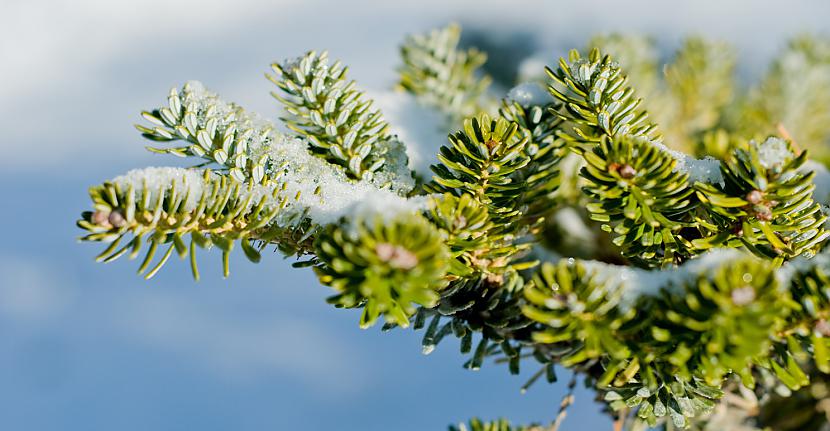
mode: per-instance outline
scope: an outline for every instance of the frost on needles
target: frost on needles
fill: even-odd
[[[409,327],[423,332],[423,352],[430,353],[445,337],[458,337],[466,368],[478,369],[488,361],[507,364],[509,372],[532,371],[525,389],[543,376],[552,383],[563,366],[597,391],[620,429],[818,429],[826,420],[817,408],[830,397],[817,389],[830,383],[830,254],[826,227],[830,177],[824,164],[830,123],[804,119],[803,111],[825,119],[830,113],[830,89],[821,81],[830,64],[827,39],[795,38],[760,83],[742,96],[733,82],[734,57],[723,43],[690,37],[667,62],[665,76],[652,39],[621,34],[594,37],[587,52],[574,51],[538,70],[521,72],[525,83],[497,82],[509,92],[497,95],[480,69],[486,52],[459,48],[460,27],[452,25],[403,41],[398,84],[374,100],[348,77],[345,65],[315,51],[272,65],[268,76],[283,111],[277,124],[224,99],[194,80],[170,91],[165,102],[142,113],[145,122],[137,127],[153,152],[181,157],[192,167],[151,167],[133,170],[89,189],[93,207],[77,221],[87,240],[106,244],[99,261],[141,257],[139,272],[150,279],[175,255],[187,259],[198,280],[197,250],[219,248],[224,276],[229,276],[229,255],[238,247],[250,261],[260,262],[262,249],[270,245],[314,272],[334,292],[328,301],[337,307],[360,309],[360,326]],[[566,398],[559,416],[534,428],[474,419],[451,429],[488,430],[557,429],[571,398]],[[787,71],[797,71],[814,86],[808,95]]]

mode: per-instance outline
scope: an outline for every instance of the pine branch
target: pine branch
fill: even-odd
[[[399,69],[400,77],[399,86],[416,96],[426,104],[440,110],[455,120],[477,114],[481,109],[481,98],[492,80],[487,76],[478,77],[478,70],[486,61],[487,55],[475,49],[460,50],[458,46],[462,29],[456,24],[451,24],[444,28],[434,30],[427,34],[408,36],[401,48],[401,55],[404,65]]]
[[[556,85],[548,88],[555,98],[563,103],[563,109],[560,114],[564,120],[572,122],[573,133],[563,133],[562,137],[574,145],[588,145],[598,143],[602,136],[614,137],[627,135],[646,138],[657,141],[659,137],[656,125],[647,122],[648,113],[638,110],[642,100],[634,98],[634,90],[627,86],[627,78],[622,72],[618,64],[612,60],[610,56],[602,56],[598,49],[593,49],[588,58],[582,58],[577,51],[571,51],[568,60],[562,59],[556,72],[546,67],[547,73]]]
[[[239,242],[247,257],[254,262],[260,261],[259,252],[252,246],[251,241],[280,237],[284,241],[296,237],[294,233],[304,228],[301,217],[284,210],[292,198],[283,194],[278,184],[263,185],[243,184],[207,170],[200,171],[177,168],[150,168],[136,170],[89,190],[96,211],[84,213],[78,225],[90,233],[81,240],[110,243],[98,257],[98,261],[110,262],[126,254],[132,259],[139,255],[146,241],[149,246],[139,270],[148,279],[154,276],[174,251],[183,259],[189,254],[194,279],[199,277],[195,254],[196,247],[204,248],[219,247],[223,253],[223,272],[226,277],[229,273],[228,258],[235,242]],[[308,250],[308,244],[301,238],[289,247],[293,250]],[[167,248],[156,265],[149,268],[159,246]],[[184,244],[189,234],[190,246]]]
[[[345,167],[351,177],[359,179],[368,176],[382,167],[392,139],[388,133],[388,125],[363,92],[356,89],[354,81],[349,81],[346,76],[347,68],[337,61],[329,65],[327,52],[318,53],[310,51],[303,56],[294,60],[270,65],[274,75],[266,75],[282,92],[271,94],[285,106],[286,117],[282,119],[289,128],[308,139],[313,152],[331,162]]]
[[[266,148],[280,138],[275,135],[274,125],[254,114],[250,114],[238,105],[224,101],[217,95],[207,90],[199,81],[189,81],[183,85],[181,91],[174,88],[169,93],[167,105],[151,111],[143,111],[142,115],[152,126],[135,125],[137,129],[149,140],[161,142],[183,141],[188,143],[184,146],[163,148],[147,147],[151,151],[164,154],[171,154],[182,157],[193,156],[201,158],[209,163],[214,163],[222,169],[227,169],[230,175],[238,181],[250,180],[257,184],[263,181],[268,160],[262,149]]]
[[[812,193],[815,187],[812,181],[814,173],[804,174],[797,171],[807,159],[806,151],[796,158],[788,142],[775,138],[770,138],[760,144],[751,141],[747,149],[737,149],[731,159],[721,166],[725,183],[721,186],[699,183],[695,185],[698,197],[710,215],[711,221],[700,220],[701,225],[712,232],[711,236],[693,241],[698,248],[727,245],[733,247],[743,246],[757,254],[777,262],[804,254],[810,256],[814,255],[830,235],[823,227],[827,218],[822,212],[820,205],[813,201]]]
[[[384,315],[387,322],[406,327],[415,311],[413,303],[433,308],[439,297],[438,292],[446,286],[445,276],[449,259],[449,252],[438,231],[422,217],[415,215],[406,215],[387,220],[379,216],[353,220],[342,226],[332,225],[315,240],[315,269],[321,282],[338,290],[339,294],[328,299],[330,303],[346,308],[363,307],[360,324],[364,328],[373,325],[380,315]]]

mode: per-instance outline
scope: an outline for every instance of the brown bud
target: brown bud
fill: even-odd
[[[764,205],[758,205],[753,207],[754,212],[757,219],[761,221],[771,221],[773,218],[773,214],[769,207]]]
[[[109,214],[108,219],[109,223],[116,228],[120,228],[126,225],[127,222],[122,213],[118,210],[114,210]]]
[[[819,319],[815,324],[814,329],[816,332],[824,337],[830,337],[830,324],[824,319]]]
[[[763,198],[763,193],[758,190],[753,190],[747,194],[745,200],[754,205],[760,203]]]
[[[619,169],[619,173],[622,178],[626,179],[630,179],[634,177],[637,173],[637,171],[631,166],[627,164],[625,164]]]
[[[400,269],[413,269],[418,263],[418,259],[416,255],[410,251],[400,246],[394,245],[387,243],[378,243],[375,248],[376,253],[381,260],[388,263],[391,266]]]
[[[108,219],[110,214],[106,211],[96,210],[91,217],[91,222],[96,225],[103,226],[107,226],[110,224]]]

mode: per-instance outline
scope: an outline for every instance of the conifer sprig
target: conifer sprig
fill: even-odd
[[[169,92],[167,105],[151,111],[142,111],[142,115],[152,126],[135,125],[145,138],[157,142],[186,141],[187,145],[175,147],[147,147],[151,151],[164,154],[171,154],[182,157],[193,156],[201,158],[208,163],[215,163],[220,169],[227,169],[229,174],[238,181],[252,181],[258,184],[264,180],[267,163],[267,155],[260,149],[269,147],[278,138],[274,132],[274,126],[269,122],[249,113],[237,104],[225,102],[197,81],[189,81],[182,86],[181,90],[174,88]]]
[[[150,125],[137,126],[147,139],[173,144],[152,151],[200,159],[198,168],[150,168],[134,171],[89,189],[94,211],[84,212],[77,225],[87,232],[82,240],[109,244],[97,259],[107,262],[145,252],[140,271],[152,278],[174,253],[189,258],[197,279],[195,248],[221,248],[224,274],[228,274],[229,253],[238,242],[249,260],[259,261],[261,247],[274,243],[284,254],[305,256],[295,266],[312,266],[321,283],[337,291],[328,301],[341,308],[361,308],[361,328],[383,320],[386,328],[411,325],[423,331],[423,351],[428,354],[446,336],[457,336],[468,369],[478,369],[490,358],[516,373],[534,361],[538,368],[523,389],[542,377],[555,383],[559,365],[586,377],[625,424],[673,429],[704,426],[712,409],[732,410],[733,394],[751,394],[762,407],[771,404],[766,394],[811,391],[797,424],[815,423],[816,391],[830,376],[830,271],[825,203],[813,196],[816,189],[830,187],[830,174],[798,148],[799,140],[811,147],[830,136],[830,126],[822,122],[823,72],[830,50],[815,39],[798,39],[774,67],[759,93],[732,104],[734,58],[722,45],[688,38],[659,82],[652,40],[614,35],[593,40],[628,63],[620,65],[596,48],[585,58],[574,51],[549,73],[551,98],[529,83],[512,88],[495,117],[478,112],[491,107],[484,94],[488,81],[477,74],[486,57],[480,51],[459,49],[459,28],[453,25],[404,42],[400,86],[460,128],[440,150],[432,181],[416,187],[403,146],[363,93],[346,76],[346,67],[312,51],[296,60],[272,65],[278,98],[285,106],[284,124],[300,137],[278,132],[272,124],[192,82],[172,90],[164,107],[142,113]],[[622,68],[631,64],[635,83],[645,86],[673,148],[711,150],[722,159],[697,159],[664,146]],[[476,419],[453,430],[502,431],[538,429]],[[767,136],[770,121],[788,118],[778,137],[756,142],[742,137]],[[548,250],[555,228],[574,238]],[[585,206],[578,225],[562,215]],[[562,171],[576,171],[580,178],[562,181]],[[802,72],[805,83],[792,82],[791,71]],[[566,150],[573,166],[562,166]],[[762,414],[757,423],[773,424]]]
[[[389,143],[388,125],[383,119],[381,113],[372,106],[372,101],[356,88],[356,83],[347,79],[347,68],[337,61],[330,65],[327,52],[318,53],[310,51],[295,60],[271,64],[273,74],[265,75],[282,91],[271,94],[284,105],[287,116],[283,119],[288,127],[308,139],[313,151],[331,162],[345,167],[351,176],[359,179],[383,166]]]
[[[746,149],[736,149],[730,159],[722,165],[724,186],[699,183],[695,186],[700,200],[711,216],[711,222],[701,221],[701,225],[713,232],[712,236],[694,241],[701,248],[726,244],[735,247],[743,246],[757,254],[778,262],[804,254],[812,257],[830,235],[823,226],[827,218],[811,195],[815,187],[811,180],[816,173],[805,174],[798,171],[806,160],[806,152],[796,157],[788,142],[775,138],[770,138],[762,143],[751,142]]]
[[[332,225],[315,240],[316,270],[322,283],[341,292],[327,300],[337,306],[349,308],[363,307],[360,324],[363,328],[373,325],[382,314],[387,322],[406,327],[415,311],[414,303],[432,308],[437,303],[440,290],[446,286],[446,276],[449,260],[449,252],[438,231],[420,215],[405,215],[386,220],[381,216],[373,216],[350,221],[344,226]]]
[[[440,110],[456,120],[477,114],[481,107],[482,97],[492,80],[486,76],[479,76],[478,70],[487,60],[486,54],[474,48],[463,50],[458,48],[462,28],[456,24],[451,24],[444,28],[433,30],[426,34],[410,35],[401,46],[401,57],[404,64],[399,70],[400,76],[399,86],[417,97],[428,105]]]
[[[90,233],[81,240],[110,243],[98,257],[99,261],[110,262],[126,254],[132,259],[140,253],[145,244],[149,245],[138,273],[147,271],[145,278],[151,278],[160,270],[174,251],[183,258],[189,254],[193,276],[198,279],[199,275],[195,254],[196,248],[210,248],[214,246],[222,250],[223,272],[226,277],[229,273],[228,258],[235,242],[239,242],[246,256],[256,263],[261,258],[252,241],[284,235],[297,220],[281,219],[282,227],[274,224],[291,198],[283,195],[278,184],[266,185],[244,184],[207,170],[198,171],[175,168],[154,168],[132,172],[89,190],[95,211],[84,213],[77,225]],[[158,248],[166,248],[158,263],[150,267]]]
[[[639,109],[642,99],[637,99],[632,88],[627,85],[627,78],[618,65],[609,55],[602,56],[598,49],[593,49],[587,58],[583,58],[576,50],[570,52],[568,60],[561,59],[557,71],[546,67],[547,75],[556,83],[548,88],[554,97],[563,103],[562,118],[570,123],[574,131],[561,135],[571,143],[597,144],[602,136],[635,136],[658,140],[657,126],[647,121],[648,113]]]

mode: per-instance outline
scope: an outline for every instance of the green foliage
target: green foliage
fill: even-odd
[[[700,37],[688,37],[676,54],[673,62],[665,68],[665,79],[672,102],[668,115],[661,115],[665,121],[660,124],[671,124],[667,131],[667,137],[675,148],[683,149],[687,151],[696,150],[699,155],[709,154],[699,146],[700,134],[717,126],[727,106],[733,99],[735,84],[733,78],[735,66],[735,53],[727,43],[709,41]]]
[[[642,100],[635,98],[633,89],[627,86],[627,78],[622,72],[618,64],[612,60],[610,56],[602,56],[598,49],[593,49],[588,58],[584,58],[575,50],[570,52],[568,60],[560,59],[558,70],[546,69],[549,76],[554,82],[554,86],[548,87],[551,94],[563,103],[563,109],[560,114],[573,128],[573,132],[561,134],[567,141],[575,145],[597,144],[603,136],[640,136],[651,139],[658,139],[656,125],[647,122],[648,113],[638,110]]]
[[[688,427],[694,418],[703,417],[714,409],[715,403],[722,397],[723,392],[716,387],[709,386],[697,380],[690,381],[670,380],[661,384],[653,390],[636,383],[624,385],[606,393],[605,398],[611,408],[617,411],[626,410],[636,410],[636,417],[644,421],[651,426],[657,425],[660,421],[667,420],[675,427],[683,429]]]
[[[356,89],[354,81],[349,81],[346,76],[347,70],[339,61],[329,65],[328,54],[311,51],[293,61],[272,64],[273,75],[266,75],[283,93],[272,93],[285,107],[287,117],[283,119],[289,128],[307,138],[313,151],[332,163],[344,166],[353,178],[362,178],[368,173],[378,170],[385,162],[384,156],[389,143],[388,125],[362,92]]]
[[[799,146],[809,149],[822,159],[827,161],[830,136],[830,66],[830,38],[804,35],[792,39],[785,50],[778,55],[760,84],[749,93],[738,116],[741,121],[734,127],[745,136],[761,138],[771,133],[780,133],[780,128],[784,129]]]
[[[722,187],[699,183],[695,185],[699,199],[709,210],[713,220],[700,223],[715,234],[709,237],[695,241],[696,246],[705,247],[727,245],[734,247],[744,246],[758,255],[779,261],[804,254],[811,256],[815,254],[823,242],[830,234],[823,227],[826,217],[812,197],[814,173],[804,174],[797,171],[806,160],[806,152],[797,157],[792,152],[790,144],[777,138],[770,138],[760,145],[752,141],[747,148],[735,150],[732,157],[721,166],[725,183]]]
[[[524,185],[520,202],[522,214],[521,224],[533,233],[548,218],[555,207],[555,194],[560,184],[560,171],[558,167],[564,155],[563,140],[556,139],[555,132],[562,123],[554,111],[555,105],[551,103],[543,106],[532,105],[524,106],[519,103],[505,100],[500,111],[501,117],[517,124],[519,132],[528,139],[524,152],[530,159],[527,166],[519,170],[515,181]]]
[[[633,86],[639,90],[641,95],[649,97],[645,102],[650,103],[658,101],[650,98],[656,92],[659,83],[658,74],[660,72],[657,48],[654,38],[645,35],[635,34],[610,33],[596,35],[589,40],[587,52],[597,49],[610,55],[618,61],[620,68],[624,69]]]
[[[635,317],[636,310],[632,309],[624,310],[620,305],[622,298],[622,291],[616,286],[604,286],[591,280],[591,276],[582,264],[571,260],[562,260],[556,264],[545,263],[536,272],[530,283],[523,291],[528,303],[521,310],[529,318],[543,325],[545,329],[534,333],[533,338],[537,343],[550,344],[578,342],[580,346],[559,359],[564,366],[571,366],[607,355],[619,359],[628,358],[631,354],[627,346],[616,337],[620,328]]]
[[[487,55],[475,49],[462,50],[458,48],[461,31],[461,27],[453,23],[444,28],[433,30],[427,34],[412,35],[407,37],[400,49],[403,66],[399,69],[400,77],[399,86],[417,97],[425,103],[441,111],[455,119],[477,114],[482,102],[481,98],[492,80],[486,76],[478,76],[478,70],[486,61]]]
[[[738,422],[772,423],[775,431],[823,423],[814,410],[830,393],[818,391],[830,371],[830,257],[823,196],[815,199],[812,192],[830,181],[799,147],[821,148],[830,136],[829,44],[819,38],[796,38],[757,89],[745,95],[733,81],[735,55],[726,44],[688,37],[662,73],[652,38],[615,34],[594,38],[587,58],[574,51],[553,70],[548,68],[550,100],[522,85],[502,102],[498,114],[485,94],[490,78],[477,76],[486,54],[473,49],[459,50],[460,27],[452,25],[425,35],[410,36],[403,45],[399,87],[461,128],[440,149],[432,180],[415,188],[403,146],[365,95],[346,76],[346,67],[312,51],[293,61],[272,65],[278,98],[285,106],[283,124],[299,137],[279,133],[274,125],[192,82],[171,91],[166,105],[142,114],[151,125],[136,126],[147,139],[170,144],[150,151],[198,159],[198,169],[152,168],[134,171],[90,189],[93,211],[85,212],[77,225],[87,232],[82,240],[108,243],[98,259],[106,262],[147,251],[139,271],[152,278],[174,253],[190,259],[194,276],[199,278],[194,249],[219,247],[227,276],[229,255],[237,241],[250,261],[259,261],[262,247],[273,244],[286,255],[308,255],[294,266],[312,266],[321,283],[337,291],[328,301],[341,308],[362,308],[361,328],[385,320],[384,329],[410,325],[423,332],[423,350],[428,354],[445,336],[457,336],[468,369],[479,369],[489,358],[516,373],[532,359],[539,368],[523,389],[542,377],[555,383],[557,366],[568,367],[596,388],[622,423],[639,430],[646,426],[707,429],[719,426],[709,412],[733,409],[735,394],[752,395],[758,405],[782,406],[783,395],[794,394],[789,409],[803,414],[786,425],[746,409]],[[545,429],[474,419],[452,431],[533,431]],[[719,158],[698,160],[666,146],[643,106],[658,114],[669,146]],[[776,130],[789,140],[748,141]],[[638,100],[623,67],[650,101]],[[556,429],[564,413],[549,428]]]
[[[169,93],[167,105],[151,111],[143,111],[142,116],[153,125],[149,127],[139,125],[135,126],[145,138],[158,142],[185,141],[187,145],[163,148],[147,147],[153,152],[176,155],[181,157],[194,156],[216,164],[238,181],[252,180],[255,184],[262,182],[265,175],[267,157],[263,154],[251,155],[251,150],[267,145],[272,139],[273,124],[251,117],[244,109],[233,103],[225,103],[215,94],[208,91],[198,82],[187,82],[180,91],[174,88]]]
[[[674,169],[678,160],[643,138],[623,137],[611,138],[603,137],[598,145],[591,151],[582,154],[586,162],[580,173],[588,181],[583,190],[592,201],[587,207],[591,219],[603,223],[603,229],[614,233],[614,244],[620,247],[623,254],[637,263],[647,266],[657,266],[678,263],[694,254],[687,234],[681,230],[690,227],[690,212],[695,206],[694,191],[688,184],[688,175]]]
[[[466,424],[460,424],[457,426],[450,426],[448,431],[544,431],[545,428],[537,426],[513,426],[505,419],[500,419],[488,422],[484,422],[477,418],[473,418]]]
[[[415,311],[413,303],[431,307],[435,305],[439,297],[439,291],[446,286],[445,278],[449,256],[448,250],[437,230],[419,215],[405,215],[386,220],[379,216],[351,221],[345,226],[331,226],[317,238],[314,245],[317,258],[315,268],[321,282],[341,292],[327,300],[337,306],[349,308],[362,307],[361,327],[371,326],[381,314],[386,320],[402,326],[408,326],[409,318]]]
[[[786,295],[780,287],[770,266],[756,259],[741,259],[716,269],[713,274],[702,274],[693,283],[688,283],[678,292],[664,291],[654,308],[655,315],[652,321],[652,336],[658,341],[672,343],[672,348],[661,357],[675,367],[673,374],[687,380],[693,375],[701,379],[710,386],[720,386],[729,373],[738,373],[747,385],[752,385],[751,365],[754,359],[769,354],[771,338],[783,327],[792,304],[786,300]]]
[[[149,279],[158,272],[174,251],[183,258],[189,254],[194,278],[199,278],[195,255],[196,247],[209,248],[214,245],[223,251],[223,268],[225,276],[229,274],[228,257],[237,239],[248,258],[255,262],[260,260],[259,252],[250,244],[252,240],[265,236],[283,235],[287,239],[292,238],[284,230],[269,226],[289,198],[280,195],[278,187],[246,185],[207,171],[190,175],[184,173],[160,183],[158,178],[141,178],[140,182],[107,182],[89,190],[96,211],[84,213],[78,225],[90,233],[81,240],[110,243],[98,257],[99,261],[110,262],[128,253],[131,259],[137,256],[146,242],[149,246],[138,272],[141,273],[150,268],[144,277]],[[149,268],[159,246],[167,248],[156,265]],[[158,177],[163,177],[164,172],[158,172]],[[186,245],[188,235],[191,244]],[[296,246],[303,247],[301,240]]]
[[[519,202],[524,185],[514,180],[514,173],[528,165],[530,159],[525,150],[529,138],[517,132],[518,125],[499,117],[492,119],[486,114],[464,120],[464,129],[450,136],[450,145],[442,147],[438,157],[441,163],[432,167],[435,173],[434,182],[426,186],[429,191],[451,193],[457,196],[467,193],[487,207],[491,219],[496,226],[503,226],[503,230],[509,231],[520,215]]]

